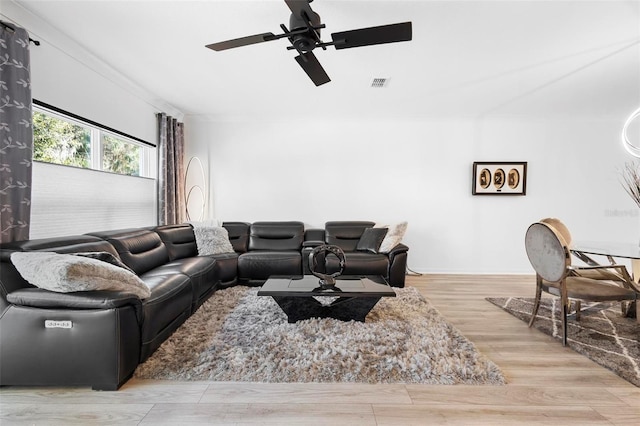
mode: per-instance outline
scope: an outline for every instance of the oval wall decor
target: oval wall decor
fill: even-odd
[[[527,162],[473,162],[473,172],[472,195],[526,195]]]
[[[185,187],[185,195],[186,217],[188,221],[201,221],[205,218],[207,201],[206,179],[203,164],[197,156],[192,156],[189,161],[185,173],[184,181]],[[198,168],[192,169],[192,163],[196,163]],[[197,217],[193,216],[197,213]]]

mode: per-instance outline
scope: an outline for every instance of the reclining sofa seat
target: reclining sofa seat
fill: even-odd
[[[144,361],[190,316],[202,295],[207,289],[202,284],[205,279],[202,275],[212,275],[213,263],[210,259],[207,266],[201,259],[197,264],[186,262],[171,263],[168,250],[157,233],[149,229],[135,229],[100,232],[90,234],[107,241],[115,248],[124,264],[131,268],[151,290],[151,296],[143,301],[144,319],[141,331],[142,344],[140,362]],[[190,274],[195,277],[192,281]]]
[[[263,221],[250,224],[244,224],[240,222],[223,223],[229,234],[231,242],[235,250],[239,252],[238,261],[238,278],[240,282],[247,284],[261,284],[271,276],[302,276],[302,259],[301,252],[304,235],[304,223],[297,221],[283,221],[273,222]]]
[[[303,254],[306,266],[308,257],[314,247],[323,244],[335,245],[341,248],[345,253],[345,263],[343,275],[379,275],[384,277],[391,286],[404,288],[408,247],[403,244],[399,244],[388,253],[374,253],[357,250],[358,243],[365,229],[373,227],[376,223],[368,221],[330,221],[325,223],[325,229],[310,229],[306,231]],[[326,256],[324,268],[327,273],[333,273],[339,269],[338,261],[335,256]],[[309,267],[305,266],[305,274],[311,274]]]
[[[198,259],[199,254],[193,227],[189,224],[162,225],[154,229],[168,249],[171,264],[178,265],[186,262],[184,271],[192,278],[200,277],[202,287],[204,291],[200,291],[200,296],[195,300],[194,311],[217,289],[233,286],[237,283],[237,253],[221,253],[202,256]],[[195,263],[199,262],[200,258],[206,269],[210,263],[207,259],[213,259],[213,277],[203,274],[199,274],[200,270]],[[216,279],[211,287],[210,279]]]
[[[33,386],[44,385],[90,385],[97,390],[116,390],[131,376],[140,361],[141,351],[141,327],[144,315],[141,300],[130,294],[113,291],[65,293],[56,293],[34,287],[22,278],[11,262],[10,255],[16,251],[53,251],[61,253],[106,252],[119,256],[112,245],[94,236],[81,235],[65,237],[22,241],[3,245],[0,251],[0,366],[0,384]],[[47,320],[71,321],[72,329],[44,327]]]

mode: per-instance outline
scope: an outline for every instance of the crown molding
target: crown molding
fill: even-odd
[[[0,15],[3,19],[25,28],[33,38],[52,46],[123,89],[148,104],[159,112],[163,112],[179,120],[183,120],[184,116],[183,112],[163,99],[159,98],[136,82],[130,79],[123,73],[92,53],[61,30],[50,24],[42,17],[32,11],[25,5],[15,0],[2,0],[3,6]]]

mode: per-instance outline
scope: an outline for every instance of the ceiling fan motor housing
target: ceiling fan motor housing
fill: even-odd
[[[317,13],[313,12],[308,18],[308,23],[306,20],[292,14],[290,15],[289,25],[290,31],[308,28],[308,24],[315,28],[315,33],[317,33],[317,40],[314,33],[310,30],[308,32],[296,35],[293,36],[292,44],[299,52],[307,52],[311,51],[316,47],[316,43],[320,41],[320,32],[321,18]]]
[[[287,47],[288,50],[295,49],[299,54],[294,58],[316,86],[332,81],[312,51],[317,47],[322,47],[325,51],[328,46],[332,46],[337,50],[412,40],[412,22],[406,22],[331,33],[331,42],[326,43],[321,40],[320,29],[324,27],[318,14],[311,9],[310,4],[313,0],[283,0],[291,12],[288,29],[284,24],[279,24],[284,33],[275,35],[271,32],[257,34],[205,45],[208,48],[218,51],[287,38],[292,45]]]

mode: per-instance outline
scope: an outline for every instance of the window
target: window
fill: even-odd
[[[155,177],[155,171],[156,151],[155,147],[120,133],[74,115],[52,108],[43,107],[41,103],[34,101],[33,114],[34,148],[34,161],[87,168],[125,175],[145,177]]]
[[[33,116],[34,148],[33,159],[37,161],[87,168],[91,167],[91,129],[54,116],[38,111],[34,108]]]
[[[33,113],[34,153],[30,237],[34,239],[80,234],[107,229],[133,228],[157,224],[156,148],[144,141],[34,100]],[[156,120],[152,115],[148,120]]]
[[[141,166],[141,160],[143,156],[142,150],[142,146],[131,143],[121,138],[106,134],[103,134],[101,140],[102,166],[102,170],[122,174],[136,176],[140,176]]]

